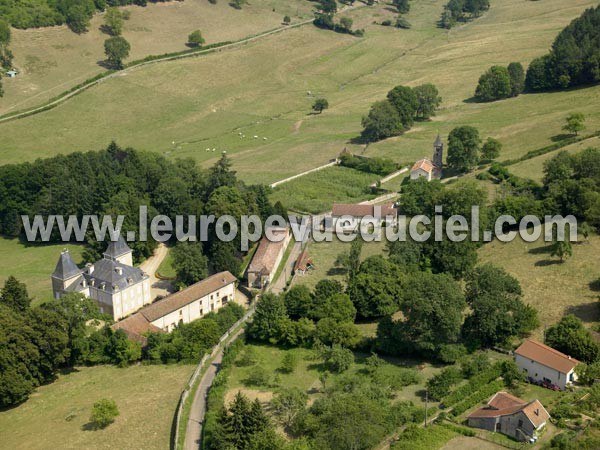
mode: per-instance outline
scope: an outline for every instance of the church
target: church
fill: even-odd
[[[51,275],[54,298],[60,298],[63,294],[71,292],[80,293],[96,301],[102,313],[110,314],[115,321],[127,316],[146,305],[151,303],[151,289],[149,276],[140,269],[133,266],[132,251],[120,235],[118,240],[110,242],[102,259],[92,264],[87,264],[82,270],[77,267],[67,250],[62,251],[52,276]]]
[[[433,159],[424,158],[416,162],[411,169],[410,174],[410,180],[416,180],[420,178],[424,178],[428,181],[435,179],[439,179],[442,177],[443,157],[443,149],[444,145],[439,135],[439,133],[434,143],[434,150]]]

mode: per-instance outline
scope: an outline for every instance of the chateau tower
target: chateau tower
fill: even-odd
[[[434,143],[434,147],[433,162],[434,166],[440,170],[442,169],[443,163],[443,149],[444,145],[441,139],[439,133]]]
[[[123,238],[119,232],[118,240],[114,241],[110,241],[108,245],[107,249],[103,255],[105,259],[111,260],[128,266],[133,266],[132,251]]]

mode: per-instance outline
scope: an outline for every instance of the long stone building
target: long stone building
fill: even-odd
[[[225,271],[213,275],[186,288],[144,307],[134,314],[115,324],[113,329],[123,329],[131,339],[143,340],[143,333],[150,331],[172,332],[178,325],[188,323],[201,318],[211,312],[215,312],[235,299],[237,278],[229,272]]]

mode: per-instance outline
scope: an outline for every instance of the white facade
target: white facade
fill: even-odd
[[[420,178],[424,178],[428,181],[432,181],[432,171],[427,171],[422,168],[417,168],[419,169],[412,170],[410,173],[410,179],[414,181]]]
[[[235,283],[233,282],[187,304],[182,307],[152,321],[151,324],[167,332],[171,332],[179,323],[188,323],[201,318],[210,312],[216,311],[230,302],[234,300],[235,292]]]
[[[566,373],[560,371],[546,366],[535,361],[518,354],[515,354],[515,364],[524,372],[526,376],[536,381],[541,382],[545,381],[559,386],[561,390],[564,390],[568,385],[577,380],[577,376],[573,368]]]

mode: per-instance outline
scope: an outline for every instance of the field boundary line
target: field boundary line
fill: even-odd
[[[102,72],[91,78],[60,94],[56,97],[43,104],[23,111],[10,113],[0,116],[0,123],[6,122],[31,116],[52,109],[84,91],[105,81],[121,75],[152,64],[180,59],[195,57],[208,54],[246,44],[262,38],[312,23],[314,19],[310,19],[289,25],[283,26],[231,42],[227,41],[213,44],[210,48],[206,47],[198,50],[185,50],[164,56],[150,55],[140,60],[134,61],[126,66],[123,70],[110,70]]]
[[[274,188],[280,185],[296,179],[309,174],[322,170],[326,168],[335,166],[339,164],[339,160],[337,159],[321,166],[314,168],[278,181],[271,184],[270,185],[271,188]]]
[[[149,55],[139,60],[135,60],[127,64],[123,70],[109,70],[102,72],[64,92],[46,102],[41,105],[27,109],[23,111],[18,111],[0,115],[0,123],[27,117],[52,109],[84,91],[105,81],[121,75],[152,64],[204,55],[246,44],[272,35],[313,23],[314,17],[297,23],[282,26],[253,35],[248,36],[236,41],[225,41],[212,44],[196,50],[184,50],[179,52],[169,53],[162,55]],[[355,6],[350,6],[339,10],[338,13],[342,13],[351,10],[364,7],[367,5],[359,5]]]

